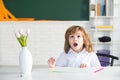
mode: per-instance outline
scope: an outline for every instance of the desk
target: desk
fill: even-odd
[[[54,70],[47,68],[33,68],[32,73],[32,75],[28,77],[20,77],[20,72],[19,68],[12,68],[6,67],[8,68],[2,67],[0,67],[0,80],[119,80],[120,78],[120,67],[107,67],[100,71],[95,73],[93,72],[97,69],[93,68],[85,69],[80,69],[79,67],[79,71],[77,67],[77,69],[70,68],[66,69],[68,68],[58,68]]]

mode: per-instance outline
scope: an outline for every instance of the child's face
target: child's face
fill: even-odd
[[[69,35],[69,43],[71,48],[76,52],[80,52],[83,48],[84,40],[83,42],[83,37],[81,31],[78,31],[74,34]]]

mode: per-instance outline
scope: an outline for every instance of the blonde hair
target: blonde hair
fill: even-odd
[[[85,48],[88,53],[89,51],[89,53],[93,51],[93,49],[90,36],[84,28],[80,26],[71,26],[71,27],[67,29],[65,35],[65,39],[64,50],[67,54],[70,48],[69,41],[69,35],[76,33],[77,31],[81,31],[82,33],[84,44],[83,43],[83,48]]]

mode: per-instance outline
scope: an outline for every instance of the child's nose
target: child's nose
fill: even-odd
[[[74,37],[75,42],[77,39],[77,37]]]

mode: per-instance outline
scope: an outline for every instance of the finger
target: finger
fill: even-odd
[[[83,64],[83,68],[86,68],[86,64]]]
[[[81,63],[80,68],[86,68],[88,66],[86,64],[82,64]]]
[[[48,60],[48,64],[52,63],[52,58],[51,58],[49,59]]]
[[[82,65],[81,63],[80,68],[82,68],[83,63]]]
[[[51,59],[50,57],[48,61],[50,61],[54,59],[52,56]]]
[[[48,61],[49,64],[54,64],[56,60],[54,59],[56,58],[51,57]]]
[[[56,60],[54,59],[53,58],[52,63],[55,64]]]
[[[82,64],[81,68],[84,68],[84,64]]]

